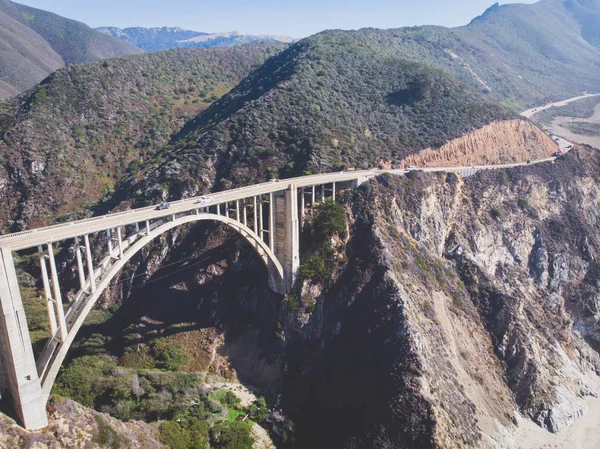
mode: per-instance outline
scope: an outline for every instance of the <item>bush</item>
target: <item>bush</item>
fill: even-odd
[[[313,223],[316,237],[321,240],[326,240],[337,234],[341,236],[346,232],[346,217],[344,207],[330,199],[327,199],[326,201],[317,205],[315,209],[315,217]]]
[[[315,280],[318,282],[323,282],[331,276],[332,272],[331,266],[326,263],[326,259],[322,251],[312,256],[306,263],[300,265],[298,272],[301,279],[306,280]]]
[[[247,409],[247,411],[251,420],[260,423],[264,422],[268,414],[268,410],[266,402],[263,397],[260,397],[254,401]]]
[[[181,427],[176,421],[168,421],[161,424],[159,428],[159,440],[171,449],[189,449],[191,441],[189,432]]]
[[[121,447],[121,443],[117,433],[101,416],[97,415],[96,414],[95,419],[98,430],[96,437],[94,438],[99,445],[113,449],[118,449]]]
[[[251,423],[234,421],[232,422],[223,422],[214,426],[211,432],[212,437],[213,447],[224,449],[251,449],[254,441],[250,435]]]
[[[180,343],[168,341],[163,339],[154,342],[152,347],[157,363],[157,367],[170,371],[179,371],[187,364],[188,358],[182,348]]]
[[[97,385],[105,375],[111,372],[116,366],[109,358],[98,356],[84,356],[74,360],[67,366],[62,369],[54,386],[54,392],[62,396],[68,397],[87,407],[93,407],[97,398],[102,392],[97,391]]]
[[[219,402],[229,407],[238,407],[241,401],[234,393],[230,391],[226,391],[218,398]]]

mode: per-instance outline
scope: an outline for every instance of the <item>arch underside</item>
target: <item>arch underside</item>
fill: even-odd
[[[129,237],[123,241],[123,257],[119,257],[120,253],[119,248],[113,249],[112,253],[103,260],[100,266],[101,273],[96,277],[97,284],[95,292],[91,293],[91,281],[87,280],[83,289],[78,292],[75,299],[66,315],[69,331],[64,342],[60,342],[58,332],[45,346],[37,362],[37,369],[42,385],[42,390],[46,400],[49,395],[57,375],[66,355],[85,319],[94,306],[98,299],[110,284],[113,279],[131,258],[158,236],[172,229],[185,224],[200,221],[216,221],[224,223],[238,231],[255,249],[267,267],[269,278],[269,284],[272,290],[282,293],[284,289],[284,271],[281,264],[267,244],[253,231],[242,223],[228,217],[209,213],[200,213],[192,215],[186,215],[170,221],[159,220],[150,226],[150,233],[145,228]]]

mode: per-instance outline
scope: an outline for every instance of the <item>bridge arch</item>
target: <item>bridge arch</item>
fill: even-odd
[[[284,270],[280,262],[266,243],[252,230],[242,223],[228,217],[209,213],[199,213],[192,215],[186,215],[160,224],[127,247],[122,257],[116,259],[98,280],[95,291],[78,304],[73,305],[77,308],[72,314],[69,321],[69,331],[63,342],[59,342],[58,338],[51,339],[42,352],[37,363],[43,395],[43,403],[47,401],[56,378],[70,348],[85,319],[101,296],[114,278],[131,258],[156,238],[170,230],[188,223],[203,221],[215,221],[223,223],[238,231],[255,249],[267,267],[270,286],[274,291],[284,291]]]

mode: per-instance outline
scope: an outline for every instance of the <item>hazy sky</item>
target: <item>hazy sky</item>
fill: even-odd
[[[278,34],[296,37],[304,37],[319,31],[332,28],[351,29],[366,27],[389,28],[404,26],[430,24],[450,26],[464,25],[491,5],[496,0],[271,0],[70,0],[18,0],[17,2],[53,12],[69,18],[79,20],[91,26],[117,26],[122,28],[130,26],[174,26],[206,32],[237,31],[258,34]],[[534,3],[535,0],[524,0],[520,3]]]

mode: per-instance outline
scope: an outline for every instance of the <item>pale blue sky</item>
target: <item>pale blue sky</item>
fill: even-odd
[[[278,34],[296,37],[304,37],[325,29],[356,29],[364,27],[390,28],[428,24],[451,26],[464,25],[491,5],[495,0],[298,0],[291,2],[287,0],[70,0],[21,0],[20,3],[46,10],[86,23],[91,26],[117,26],[122,28],[130,26],[174,26],[206,32],[237,31],[258,34]],[[534,3],[536,0],[524,0],[519,3]]]

